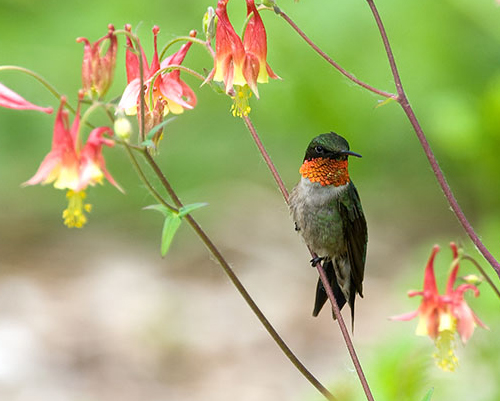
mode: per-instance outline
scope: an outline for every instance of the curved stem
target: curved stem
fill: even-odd
[[[96,127],[88,121],[89,118],[92,113],[100,107],[102,106],[102,104],[97,102],[95,102],[87,109],[81,118],[80,121],[76,135],[76,139],[80,138],[80,134],[84,125],[86,125],[92,128],[92,129]]]
[[[131,161],[139,176],[141,180],[148,188],[150,192],[156,200],[170,210],[174,212],[178,212],[178,209],[172,206],[166,202],[160,194],[156,190],[149,181],[145,175],[137,160],[132,151],[130,146],[127,142],[121,141],[119,143],[123,144]]]
[[[318,47],[291,19],[287,14],[277,7],[275,7],[274,10],[279,15],[304,39],[318,54],[343,75],[353,82],[362,87],[374,93],[386,98],[396,98],[395,95],[378,89],[358,79],[353,75],[343,68],[329,56]]]
[[[352,360],[368,401],[373,401],[373,396],[370,388],[365,376],[351,338],[340,311],[328,279],[321,263],[317,263],[316,265],[320,278],[327,293],[329,300],[332,305],[334,314],[336,318],[348,349]],[[248,116],[242,116],[243,119],[248,129],[268,167],[282,193],[286,203],[289,204],[289,194],[279,174],[263,144],[252,122]],[[312,257],[315,258],[317,255],[309,248]]]
[[[485,271],[475,259],[468,255],[463,255],[462,258],[471,261],[480,272],[481,274],[488,283],[499,298],[500,298],[500,291],[495,285],[491,279]]]
[[[167,50],[174,44],[180,41],[186,41],[195,43],[204,46],[212,57],[214,57],[214,53],[213,50],[207,42],[203,40],[194,37],[188,36],[182,36],[174,39],[167,43],[162,50],[160,54],[159,59],[162,60]]]
[[[427,157],[436,178],[450,206],[466,233],[478,249],[500,277],[500,264],[493,256],[482,242],[463,212],[445,178],[436,158],[424,133],[408,100],[404,91],[389,41],[385,29],[373,0],[366,0],[373,14],[382,38],[389,61],[398,93],[397,101],[400,104],[408,118],[416,134]]]
[[[177,70],[184,71],[204,82],[207,79],[203,75],[187,67],[181,65],[173,64],[159,70],[150,78],[151,82],[155,82],[155,81],[159,75],[165,73],[169,72],[173,70]]]
[[[62,95],[59,91],[44,78],[40,75],[26,68],[17,66],[5,65],[0,67],[0,71],[4,70],[8,70],[17,71],[24,73],[34,78],[40,82],[45,88],[59,100],[61,99]],[[75,115],[76,111],[73,107],[66,103],[65,107],[68,109]]]
[[[291,362],[312,385],[326,398],[331,401],[337,400],[315,377],[302,363],[294,354],[271,324],[252,298],[221,253],[201,227],[189,213],[185,218],[217,261],[245,301],[279,347]],[[177,195],[161,170],[147,149],[143,149],[143,154],[157,176],[177,207],[181,208],[183,204]]]

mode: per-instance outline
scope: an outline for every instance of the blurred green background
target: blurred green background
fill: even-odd
[[[287,400],[322,399],[280,354],[189,227],[182,227],[165,260],[159,256],[160,214],[140,209],[153,202],[119,147],[104,150],[109,169],[127,192],[125,197],[108,184],[90,190],[88,200],[94,207],[85,230],[65,229],[60,216],[66,202],[63,192],[49,186],[21,188],[19,184],[31,177],[50,148],[54,116],[0,109],[0,396],[1,400]],[[484,283],[480,299],[466,298],[492,331],[478,329],[466,347],[458,346],[461,365],[453,375],[440,372],[432,363],[432,341],[414,336],[415,323],[388,322],[387,317],[415,309],[419,301],[406,299],[406,290],[421,287],[423,268],[434,242],[443,246],[436,267],[443,288],[451,256],[447,243],[457,240],[486,267],[451,213],[407,119],[395,103],[376,109],[378,97],[353,85],[318,57],[283,20],[269,12],[262,12],[268,33],[268,62],[283,80],[259,86],[261,100],[252,99],[252,118],[288,188],[295,184],[305,149],[312,136],[333,130],[343,135],[363,158],[351,161],[350,173],[360,192],[369,227],[369,246],[364,299],[358,301],[355,341],[376,400],[420,400],[430,387],[435,387],[433,400],[473,399],[478,401],[499,400],[500,355],[498,301]],[[230,115],[230,100],[187,76],[183,77],[197,92],[198,105],[169,124],[157,159],[185,203],[208,202],[209,206],[194,213],[229,260],[264,311],[309,368],[342,400],[364,399],[337,327],[326,310],[317,320],[311,317],[316,275],[308,266],[309,255],[294,231],[284,203],[241,120]],[[492,0],[377,0],[408,96],[461,206],[491,252],[499,258],[500,196],[498,181],[500,169],[500,7]],[[159,45],[200,26],[203,13],[216,1],[61,1],[0,0],[0,65],[20,65],[40,73],[74,103],[81,84],[80,71],[83,45],[74,41],[82,35],[93,41],[106,34],[109,22],[120,28],[127,22],[137,28],[149,59],[152,53],[152,25],[160,25]],[[391,74],[373,18],[365,1],[284,0],[278,3],[321,48],[357,77],[381,89],[394,92]],[[0,72],[0,81],[38,105],[58,107],[58,102],[34,79],[14,72]],[[200,72],[211,69],[212,62],[206,50],[193,45],[184,64]],[[109,97],[120,97],[125,85],[124,40],[121,36],[115,79]],[[244,1],[232,0],[228,13],[237,30],[243,24]],[[467,264],[462,273],[475,272]]]

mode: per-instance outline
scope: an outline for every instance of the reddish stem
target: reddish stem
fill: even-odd
[[[357,373],[368,400],[372,401],[374,400],[368,383],[365,376],[351,338],[340,311],[328,279],[321,263],[316,264],[319,275],[333,308],[333,311],[338,323]],[[267,165],[279,187],[287,204],[289,203],[289,194],[279,174],[263,144],[252,122],[248,116],[243,116],[243,119],[248,129]],[[315,258],[317,255],[309,249],[312,257]]]
[[[287,14],[277,7],[274,8],[276,13],[286,20],[289,25],[323,58],[331,65],[347,78],[362,87],[385,98],[396,98],[395,95],[378,89],[358,79],[353,75],[343,68],[329,56],[318,47],[291,19]]]
[[[316,378],[302,363],[295,355],[269,321],[257,305],[222,254],[206,233],[192,216],[189,214],[184,217],[218,262],[235,287],[261,323],[286,356],[301,373],[324,397],[330,401],[335,401],[337,400],[329,390],[322,385]],[[144,149],[143,154],[149,164],[178,209],[184,206],[160,168],[146,148]]]
[[[397,100],[403,109],[415,131],[418,138],[439,184],[454,213],[465,231],[472,241],[497,273],[500,279],[500,263],[496,260],[483,243],[467,219],[456,199],[443,173],[424,133],[408,100],[405,92],[403,88],[399,74],[385,28],[373,0],[367,0],[375,19],[383,41],[394,79],[398,95]]]

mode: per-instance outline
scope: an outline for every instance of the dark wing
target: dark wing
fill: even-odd
[[[364,274],[367,245],[367,227],[358,193],[355,187],[351,182],[346,190],[338,198],[339,209],[344,225],[344,237],[347,243],[347,250],[351,268],[352,285],[349,302],[353,314],[354,312],[354,302],[356,291],[362,297],[362,285]]]

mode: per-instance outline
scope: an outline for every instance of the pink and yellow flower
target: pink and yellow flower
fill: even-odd
[[[66,100],[63,96],[56,118],[51,150],[42,162],[34,176],[23,184],[24,186],[31,185],[53,183],[55,188],[67,190],[67,197],[69,201],[69,206],[63,213],[64,222],[69,227],[81,227],[86,223],[87,219],[84,212],[90,212],[90,205],[82,202],[86,196],[85,191],[87,187],[102,183],[104,177],[122,192],[120,187],[106,169],[104,158],[102,154],[102,145],[113,146],[113,141],[102,136],[106,134],[112,134],[111,128],[105,127],[96,128],[90,132],[88,139],[83,147],[78,137],[80,128],[80,103],[79,103],[74,121],[70,128],[68,114],[64,107]]]
[[[160,63],[157,48],[157,36],[160,28],[154,25],[153,29],[154,41],[154,53],[150,66],[142,48],[136,49],[131,39],[127,37],[126,67],[128,84],[117,107],[124,110],[127,115],[135,115],[140,102],[140,62],[138,52],[142,60],[144,74],[145,96],[144,94],[146,132],[161,122],[164,116],[171,112],[175,114],[180,114],[186,109],[193,109],[197,101],[196,96],[190,87],[180,79],[180,69],[169,72],[163,71],[174,65],[181,65],[192,43],[186,43],[175,53],[168,57]],[[157,142],[161,134],[161,129],[155,136]],[[132,28],[128,25],[124,28],[130,32]],[[193,37],[197,34],[193,30],[189,35]]]
[[[408,295],[412,297],[417,295],[422,296],[422,302],[416,311],[390,318],[394,320],[410,320],[418,316],[419,320],[416,332],[417,335],[428,336],[435,341],[437,350],[434,356],[439,367],[447,371],[452,371],[456,368],[458,361],[455,355],[455,337],[457,333],[464,345],[472,335],[476,325],[487,328],[469,307],[464,298],[464,294],[467,290],[471,290],[477,298],[479,294],[477,287],[471,284],[464,284],[454,287],[458,272],[460,259],[456,245],[452,242],[450,246],[453,252],[453,260],[445,294],[440,295],[438,290],[434,273],[434,260],[440,246],[435,245],[426,267],[424,278],[424,287],[422,291],[409,291]]]
[[[247,0],[247,14],[248,22],[242,40],[235,31],[229,19],[227,12],[227,6],[228,0],[219,0],[216,11],[218,18],[216,30],[216,49],[213,69],[206,79],[224,83],[226,93],[232,96],[234,103],[232,108],[233,114],[239,116],[248,115],[250,111],[248,100],[251,95],[250,89],[259,98],[257,83],[267,83],[269,78],[278,79],[278,77],[267,63],[267,38],[264,25],[253,0]]]
[[[0,83],[0,107],[8,108],[12,109],[21,110],[35,110],[43,112],[49,114],[53,112],[53,109],[49,107],[44,107],[38,106],[28,101],[21,96],[4,85]]]
[[[117,38],[114,32],[114,26],[110,24],[108,27],[108,34],[92,44],[85,38],[77,38],[77,42],[84,42],[84,53],[82,67],[82,79],[83,89],[91,98],[95,93],[99,98],[105,95],[111,85],[113,77],[116,60],[117,46]],[[109,44],[106,53],[102,56],[103,46],[103,42],[109,39]]]

